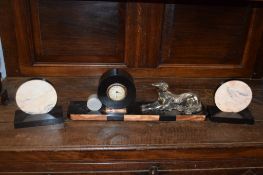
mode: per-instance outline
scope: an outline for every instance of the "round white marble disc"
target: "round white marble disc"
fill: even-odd
[[[16,93],[16,102],[18,107],[24,112],[30,114],[43,114],[47,113],[53,109],[57,102],[57,95],[56,91],[52,85],[46,81],[44,80],[40,80],[36,79],[34,80],[30,80],[22,84],[18,89]]]
[[[239,112],[243,110],[248,107],[248,106],[251,102],[252,98],[252,93],[251,89],[247,84],[242,81],[236,80],[232,80],[227,82],[226,82],[219,87],[216,92],[214,98],[216,106],[222,111],[225,112]]]

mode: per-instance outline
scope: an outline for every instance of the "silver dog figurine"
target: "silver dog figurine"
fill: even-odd
[[[185,93],[177,95],[172,93],[168,90],[169,85],[165,82],[160,82],[156,83],[153,83],[152,86],[156,87],[158,92],[158,100],[152,103],[142,105],[141,108],[142,112],[157,111],[169,111],[176,110],[180,112],[182,114],[192,114],[200,112],[202,109],[202,105],[200,100],[196,94],[192,93]]]

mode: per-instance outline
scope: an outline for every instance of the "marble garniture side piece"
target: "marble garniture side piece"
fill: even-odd
[[[166,82],[160,82],[156,83],[153,83],[152,86],[156,87],[158,92],[158,100],[152,103],[142,105],[141,108],[142,112],[161,112],[177,110],[180,114],[185,114],[189,115],[197,113],[201,111],[202,111],[202,105],[200,100],[196,94],[190,92],[177,95],[178,94],[174,94],[168,90],[169,86]]]
[[[215,94],[214,100],[216,105],[221,111],[226,112],[239,112],[243,110],[248,107],[251,102],[252,98],[252,91],[250,87],[245,83],[242,81],[236,80],[232,80],[224,83],[218,88]]]
[[[55,106],[57,102],[57,95],[56,91],[52,85],[48,82],[44,80],[37,79],[33,79],[26,82],[21,85],[18,89],[16,93],[16,102],[18,107],[24,112],[28,114],[43,114],[47,113],[52,110]]]

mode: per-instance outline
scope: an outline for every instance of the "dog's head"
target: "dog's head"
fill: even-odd
[[[169,87],[169,85],[165,82],[156,82],[158,83],[154,83],[151,85],[157,88],[157,89],[163,91],[167,91]]]

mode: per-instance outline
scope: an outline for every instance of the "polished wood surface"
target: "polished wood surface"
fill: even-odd
[[[125,6],[123,3],[114,2],[78,1],[41,1],[31,0],[31,5],[33,13],[32,16],[33,29],[34,33],[36,56],[35,63],[42,62],[60,62],[64,64],[68,62],[87,63],[85,64],[96,63],[123,63],[124,22]],[[55,7],[61,7],[58,9]]]
[[[18,62],[18,58],[17,43],[15,31],[14,22],[13,11],[12,6],[12,2],[7,0],[2,0],[4,1],[0,1],[0,8],[1,6],[0,15],[0,31],[1,39],[5,61],[6,69],[7,67],[7,72],[9,76],[19,75],[20,74],[20,70]]]
[[[261,56],[262,51],[263,15],[263,9],[260,1],[194,1],[190,0],[180,1],[175,0],[161,1],[67,1],[24,0],[2,0],[1,5],[0,28],[8,74],[12,76],[100,76],[106,69],[120,67],[126,69],[136,77],[251,77],[262,78],[262,73],[257,65],[262,64]]]
[[[165,13],[162,49],[162,63],[165,64],[218,64],[223,66],[225,65],[240,65],[242,61],[242,54],[246,38],[246,34],[249,24],[249,17],[252,11],[251,7],[246,5],[235,6],[209,5],[201,5],[177,4],[169,4],[165,6]]]
[[[179,122],[124,122],[66,121],[63,128],[58,128],[54,126],[19,129],[13,129],[14,112],[17,108],[14,101],[15,92],[19,85],[29,78],[9,78],[5,81],[5,85],[9,91],[11,101],[8,106],[0,106],[0,175],[9,172],[25,174],[32,173],[40,174],[75,173],[147,174],[153,171],[162,174],[239,174],[246,173],[263,174],[263,122],[263,112],[262,108],[263,100],[263,81],[242,79],[252,87],[254,97],[249,107],[255,119],[255,125],[221,124],[208,121],[200,122],[183,121]],[[99,78],[66,78],[46,77],[55,86],[59,96],[59,104],[63,106],[65,117],[67,107],[70,101],[77,101],[86,99],[92,93],[96,92]],[[165,80],[170,84],[172,93],[180,93],[190,91],[197,93],[205,105],[213,104],[213,95],[216,87],[226,79],[192,79],[166,78]],[[148,101],[157,98],[156,90],[149,84],[161,80],[154,78],[150,79],[135,79],[138,101]]]
[[[259,52],[257,52],[257,59],[254,70],[253,77],[255,78],[259,78],[263,77],[263,68],[262,70],[263,64],[263,35],[261,38],[261,46],[260,44]]]

